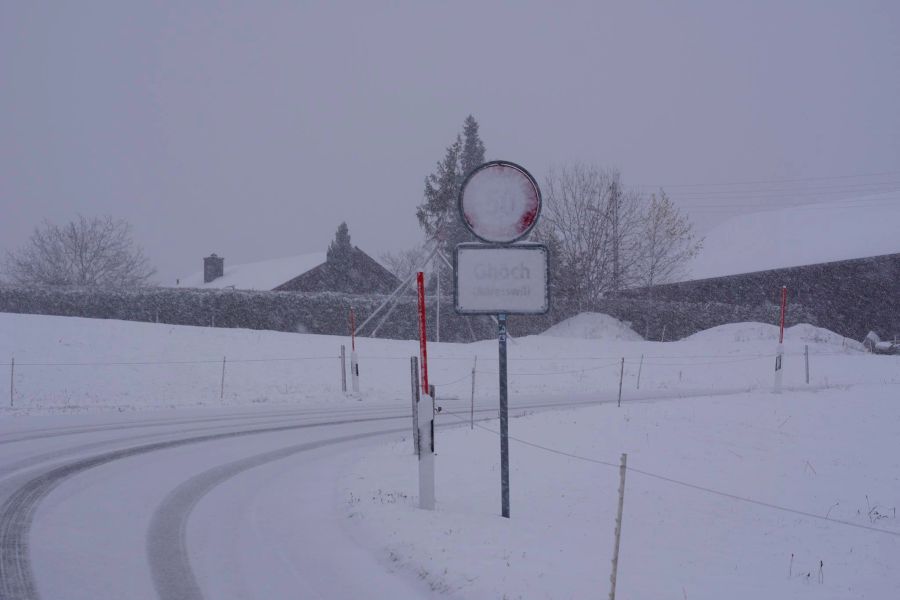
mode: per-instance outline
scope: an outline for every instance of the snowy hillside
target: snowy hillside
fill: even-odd
[[[831,202],[803,205],[736,216],[716,227],[705,236],[702,250],[688,267],[688,272],[681,280],[698,279],[787,267],[896,253],[900,252],[900,191],[891,193]]]

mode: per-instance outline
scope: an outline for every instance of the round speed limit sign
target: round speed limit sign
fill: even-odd
[[[508,244],[524,238],[534,228],[540,213],[542,202],[540,190],[537,183],[528,171],[514,163],[499,160],[484,163],[469,174],[462,186],[459,197],[459,208],[463,222],[474,235],[483,241],[495,244]]]

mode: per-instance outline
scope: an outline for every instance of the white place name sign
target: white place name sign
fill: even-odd
[[[518,244],[502,246],[479,244],[459,244],[456,249],[456,266],[455,307],[459,314],[543,314],[549,310],[548,279],[548,254],[545,246],[538,244]]]

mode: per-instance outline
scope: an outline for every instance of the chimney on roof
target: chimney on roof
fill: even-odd
[[[209,256],[204,258],[204,283],[208,283],[224,275],[224,257],[219,257],[214,253]]]

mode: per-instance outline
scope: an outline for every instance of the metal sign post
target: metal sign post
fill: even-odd
[[[501,452],[501,500],[502,508],[501,513],[504,518],[510,518],[509,485],[509,462],[508,439],[508,391],[507,368],[507,315],[502,313],[498,315],[499,365],[499,393]]]
[[[459,244],[456,249],[454,265],[454,302],[457,313],[467,315],[496,315],[498,324],[500,448],[501,474],[501,513],[504,518],[510,518],[507,346],[507,315],[512,314],[545,314],[549,309],[549,264],[547,247],[537,244],[513,244],[527,236],[536,224],[541,208],[541,195],[536,181],[523,167],[506,161],[493,161],[482,165],[468,175],[461,189],[458,204],[462,222],[483,244]],[[473,399],[474,395],[474,372],[473,368]]]

